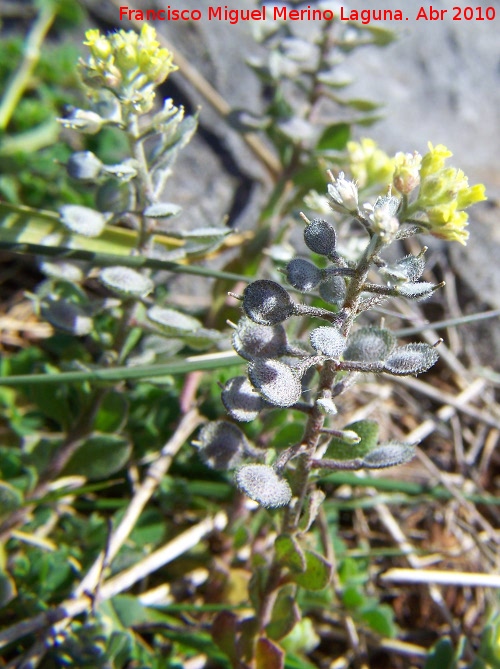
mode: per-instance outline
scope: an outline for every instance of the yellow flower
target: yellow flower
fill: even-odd
[[[177,68],[173,63],[173,55],[166,49],[161,47],[156,38],[156,30],[145,23],[139,35],[133,31],[120,30],[105,37],[97,30],[86,31],[86,44],[89,49],[90,55],[87,61],[80,64],[85,85],[95,89],[106,88],[114,93],[123,104],[131,106],[136,112],[143,113],[151,108],[154,98],[154,87],[161,83]]]
[[[465,244],[469,235],[465,228],[468,223],[468,214],[463,210],[476,203],[486,199],[484,185],[480,184],[469,186],[467,178],[462,170],[446,166],[446,160],[453,155],[445,146],[441,145],[434,147],[429,142],[429,152],[423,156],[420,171],[420,185],[418,197],[407,209],[407,217],[415,219],[434,236],[451,241],[456,241]]]
[[[351,141],[347,143],[347,148],[350,160],[350,171],[360,188],[380,185],[381,189],[385,190],[391,179],[394,169],[394,159],[391,159],[385,152],[378,148],[376,143],[372,140],[367,138],[362,138],[360,142]]]
[[[443,168],[447,158],[453,155],[444,145],[439,144],[434,148],[431,142],[428,143],[429,151],[422,159],[422,165],[420,171],[420,178],[423,179],[428,175],[434,173]]]

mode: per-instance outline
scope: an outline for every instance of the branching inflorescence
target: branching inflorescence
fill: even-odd
[[[314,469],[344,469],[383,468],[405,463],[413,457],[415,445],[396,441],[377,443],[377,438],[367,434],[367,422],[336,429],[328,427],[327,422],[338,413],[334,400],[349,387],[360,372],[394,375],[416,375],[426,371],[439,360],[436,347],[425,343],[399,345],[389,329],[372,325],[358,326],[357,317],[391,297],[419,300],[427,298],[443,285],[420,280],[425,267],[425,246],[418,255],[407,255],[391,263],[385,262],[380,254],[394,241],[427,232],[443,239],[465,243],[467,218],[463,209],[485,198],[482,185],[470,186],[462,172],[444,165],[451,153],[444,147],[430,145],[428,154],[397,154],[393,162],[393,179],[386,195],[378,198],[374,205],[359,206],[357,184],[340,173],[336,178],[329,172],[328,197],[331,209],[349,216],[363,227],[368,238],[365,248],[354,261],[345,259],[338,250],[336,229],[332,223],[321,218],[310,220],[303,214],[305,244],[318,258],[316,263],[303,258],[293,258],[284,269],[287,284],[296,291],[308,295],[319,295],[325,306],[314,306],[295,300],[287,288],[272,280],[260,279],[250,283],[241,295],[232,295],[242,302],[244,315],[234,328],[233,347],[248,363],[247,375],[231,378],[222,389],[222,400],[230,419],[239,422],[253,421],[261,412],[278,407],[305,412],[307,420],[302,440],[281,452],[270,465],[267,451],[254,447],[235,423],[224,420],[205,426],[197,443],[204,461],[218,469],[236,468],[236,483],[249,497],[268,508],[283,506],[304,498],[309,472]],[[308,317],[324,321],[310,329],[308,346],[293,345],[288,341],[283,322],[297,317]],[[291,487],[284,473],[289,464],[293,473]],[[378,273],[378,282],[370,281],[372,272]]]

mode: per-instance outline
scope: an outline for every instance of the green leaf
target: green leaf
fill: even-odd
[[[482,635],[480,647],[478,655],[486,661],[490,665],[495,668],[500,666],[500,614],[497,613],[487,625]]]
[[[237,625],[238,621],[237,617],[234,613],[227,611],[221,611],[214,619],[212,625],[212,638],[217,645],[229,658],[234,666],[238,658],[236,643],[237,635]]]
[[[278,536],[275,542],[274,547],[276,559],[282,564],[288,568],[293,572],[298,573],[303,573],[306,569],[307,564],[305,555],[295,538],[288,534],[283,534]]]
[[[0,518],[4,518],[21,506],[23,500],[21,492],[9,484],[5,482],[0,481]]]
[[[350,445],[338,438],[333,438],[330,443],[324,457],[341,460],[349,460],[357,458],[362,458],[376,447],[379,430],[379,426],[377,422],[370,420],[360,420],[345,426],[344,430],[350,430],[356,433],[360,438],[359,444]]]
[[[351,609],[358,609],[364,605],[366,601],[366,599],[360,587],[354,584],[350,584],[344,588],[342,595],[342,600],[345,607]]]
[[[310,663],[303,661],[299,664],[295,658],[295,662],[288,662],[292,653],[303,654],[312,652],[319,644],[321,640],[316,632],[311,618],[305,617],[297,623],[290,634],[282,640],[281,644],[287,653],[286,669],[313,669]]]
[[[120,431],[127,421],[129,404],[124,394],[114,391],[110,391],[104,398],[99,408],[94,425],[94,429],[98,432],[112,433],[116,433]]]
[[[150,545],[157,545],[165,538],[166,528],[166,522],[164,514],[154,507],[149,507],[144,510],[130,535],[130,539],[138,545],[136,546],[144,547]]]
[[[118,594],[110,600],[115,613],[119,621],[124,628],[129,628],[133,626],[146,623],[151,621],[150,613],[146,607],[141,604],[134,595]]]
[[[306,565],[306,570],[302,573],[294,574],[293,579],[297,584],[309,590],[320,590],[326,587],[330,581],[332,570],[332,566],[324,557],[317,553],[312,551],[305,551]]]
[[[304,424],[298,421],[285,424],[282,428],[278,430],[272,440],[272,447],[277,449],[282,448],[286,448],[300,441],[304,431]]]
[[[448,637],[444,637],[437,642],[430,650],[425,664],[423,669],[454,669],[455,665],[454,658],[454,651],[452,643]]]
[[[282,588],[278,594],[273,609],[270,622],[266,627],[266,632],[267,636],[274,640],[279,640],[289,634],[293,629],[295,625],[300,619],[300,613],[296,603],[294,594],[290,592],[289,588]]]
[[[0,608],[5,606],[16,597],[17,593],[15,583],[13,579],[7,574],[3,572],[0,572]]]
[[[361,613],[361,617],[364,622],[368,624],[370,628],[382,636],[391,638],[395,636],[397,632],[394,622],[394,613],[391,607],[386,604],[377,604],[377,606],[371,609],[366,610]]]
[[[123,468],[130,456],[132,448],[130,443],[124,438],[118,436],[102,434],[103,435],[94,435],[87,439],[69,461],[64,470],[64,475],[82,475],[90,479],[99,479],[108,477]]]
[[[321,151],[326,150],[334,150],[341,151],[345,149],[351,134],[350,129],[350,125],[346,123],[336,123],[327,127],[322,134],[317,145],[317,150]]]
[[[372,111],[381,107],[382,105],[372,100],[354,98],[354,99],[343,100],[343,105],[349,106],[359,111],[363,111],[364,112],[368,111]]]
[[[267,638],[262,637],[257,640],[255,659],[256,657],[255,669],[284,669],[284,653],[282,649]]]

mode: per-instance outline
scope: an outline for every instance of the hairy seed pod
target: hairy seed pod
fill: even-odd
[[[396,348],[386,360],[384,366],[384,371],[388,372],[394,375],[413,375],[422,373],[426,371],[437,362],[439,356],[435,348],[424,343],[413,343],[405,346]]]
[[[290,501],[292,496],[291,488],[286,480],[279,477],[272,467],[262,464],[243,465],[236,473],[236,482],[238,486],[246,495],[266,508],[275,508],[287,505]]]
[[[198,331],[201,327],[201,322],[195,318],[172,309],[158,306],[153,306],[147,312],[147,318],[151,321],[165,334],[173,336],[177,336],[184,335]]]
[[[240,422],[248,422],[254,420],[258,415],[263,406],[263,401],[261,397],[245,376],[233,377],[227,381],[221,394],[222,401],[230,417]]]
[[[108,267],[101,270],[99,274],[99,279],[107,288],[120,295],[127,297],[145,297],[154,290],[154,284],[151,279],[130,268],[118,266],[116,267]]]
[[[405,298],[420,300],[425,299],[431,296],[438,286],[429,282],[419,282],[415,283],[405,283],[397,287],[398,294]]]
[[[69,205],[62,205],[59,209],[60,218],[62,223],[72,232],[88,237],[98,237],[103,231],[111,215],[101,213],[101,212],[85,206],[67,204]]]
[[[257,324],[266,325],[270,326],[280,323],[290,317],[294,312],[295,306],[286,290],[277,283],[269,280],[257,280],[246,287],[243,293],[243,308],[248,317]]]
[[[311,345],[319,353],[333,359],[339,359],[344,351],[346,344],[346,339],[336,328],[328,326],[321,326],[311,331],[310,336]]]
[[[346,348],[344,352],[344,360],[367,362],[376,362],[386,360],[394,348],[396,343],[395,338],[389,330],[371,326],[361,328],[349,336]]]
[[[380,445],[363,458],[363,465],[368,468],[375,469],[391,467],[409,462],[415,455],[415,446],[412,444],[393,441]]]
[[[304,231],[304,240],[308,248],[319,255],[330,256],[335,252],[336,240],[336,234],[333,225],[322,219],[317,218],[308,223]]]
[[[239,427],[227,421],[218,421],[207,423],[201,430],[198,437],[198,443],[194,443],[199,448],[200,456],[207,465],[216,470],[226,470],[235,468],[239,465],[243,456],[249,449],[249,445],[245,436]]]
[[[304,259],[296,258],[289,262],[286,268],[286,274],[288,283],[296,289],[302,292],[309,292],[315,289],[322,279],[322,271],[318,269],[315,265]]]
[[[266,400],[275,406],[286,407],[292,406],[299,400],[302,393],[302,387],[299,375],[290,367],[281,361],[269,359],[271,360],[258,360],[250,364],[248,372],[250,381]]]
[[[281,324],[277,324],[272,326],[258,325],[246,318],[241,318],[232,339],[233,347],[240,356],[250,361],[256,358],[275,358],[283,356],[287,350],[287,339],[285,331]]]
[[[331,304],[341,308],[344,303],[346,295],[346,286],[344,278],[340,276],[331,276],[325,281],[319,284],[319,293],[322,299],[329,304]]]
[[[92,319],[83,307],[60,299],[55,299],[49,296],[41,302],[40,307],[41,316],[57,329],[75,336],[84,336],[90,333],[94,327]]]
[[[67,163],[66,167],[69,177],[83,181],[93,181],[99,177],[103,164],[97,156],[92,151],[80,151],[71,155]]]

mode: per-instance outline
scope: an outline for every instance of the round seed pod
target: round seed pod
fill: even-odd
[[[334,253],[336,244],[336,234],[333,225],[322,219],[317,218],[308,223],[304,231],[304,239],[308,248],[319,255],[329,256]]]
[[[199,448],[200,456],[207,465],[216,470],[225,470],[232,469],[239,465],[244,454],[249,449],[249,445],[245,436],[241,430],[235,425],[226,421],[221,420],[207,423],[201,430],[198,437],[198,443],[194,443]]]
[[[291,406],[299,400],[302,393],[302,387],[300,379],[296,372],[290,367],[281,361],[270,359],[268,360],[257,360],[250,365],[248,372],[250,381],[254,386],[267,401],[276,406],[285,407]]]
[[[236,474],[236,482],[238,486],[246,495],[266,508],[275,508],[287,505],[290,501],[292,496],[291,488],[286,480],[278,476],[272,467],[262,464],[252,464],[250,465],[245,465],[238,470]]]
[[[344,351],[346,344],[346,339],[336,328],[328,326],[321,326],[311,331],[310,336],[310,340],[313,347],[317,352],[333,359],[339,359]]]
[[[396,348],[386,360],[384,366],[384,371],[388,372],[394,375],[412,375],[422,373],[426,371],[437,362],[439,356],[435,348],[423,343],[413,343],[405,346]]]
[[[436,285],[429,282],[419,282],[415,283],[404,283],[398,287],[398,293],[402,296],[411,299],[421,300],[430,297],[432,293],[436,290]]]
[[[294,312],[294,305],[287,291],[277,283],[269,280],[257,280],[246,287],[243,293],[243,308],[248,317],[257,324],[266,325],[274,325],[280,323],[290,317]]]
[[[89,151],[82,151],[72,154],[67,163],[66,167],[69,177],[83,181],[90,181],[94,180],[100,175],[103,164],[93,152]]]
[[[221,394],[222,401],[230,417],[240,422],[248,422],[254,420],[258,415],[263,406],[263,400],[245,376],[233,377],[227,381]]]
[[[361,328],[349,336],[346,349],[343,356],[345,360],[367,362],[376,362],[386,360],[393,350],[396,343],[395,339],[391,332],[385,329],[370,326]]]
[[[322,299],[329,304],[335,305],[340,308],[344,303],[346,295],[346,285],[343,277],[333,275],[319,285],[319,293]]]
[[[247,360],[251,361],[255,358],[276,358],[284,355],[287,349],[287,339],[285,331],[281,324],[277,324],[273,326],[257,325],[245,317],[239,320],[238,326],[233,335],[232,342],[234,348],[239,355]]]
[[[385,468],[402,464],[409,462],[415,455],[415,446],[412,444],[392,441],[384,444],[380,445],[375,449],[367,454],[363,459],[364,466],[371,469]]]
[[[164,334],[174,336],[179,336],[194,332],[200,329],[201,325],[200,321],[193,317],[169,308],[164,308],[157,306],[153,306],[147,312],[148,319],[154,323]]]
[[[111,215],[101,213],[101,212],[85,206],[67,204],[69,205],[62,205],[59,209],[60,218],[62,223],[72,232],[88,237],[98,237],[103,231]]]
[[[151,279],[130,268],[126,267],[117,266],[115,267],[107,267],[100,271],[99,275],[99,279],[107,288],[120,295],[127,297],[146,297],[154,288],[154,284]]]
[[[93,320],[83,307],[61,299],[55,299],[49,296],[41,302],[41,316],[57,329],[75,336],[84,336],[90,333],[93,328]]]
[[[323,275],[320,269],[310,262],[304,259],[296,258],[289,262],[286,268],[286,274],[288,283],[296,289],[302,292],[309,292],[315,289],[316,287],[321,281]]]

